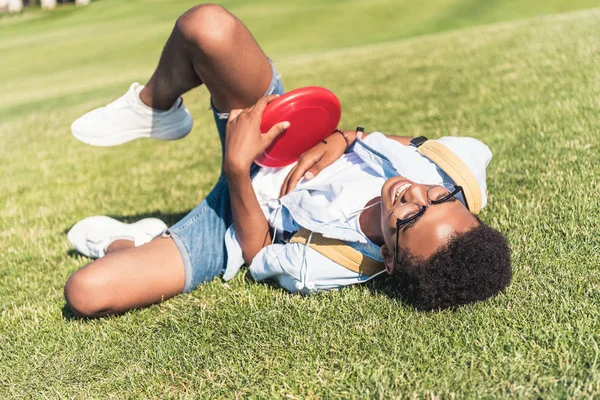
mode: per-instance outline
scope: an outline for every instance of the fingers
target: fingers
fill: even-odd
[[[285,191],[286,189],[285,195],[293,190],[294,190],[301,178],[302,178],[304,169],[302,168],[296,168],[293,174],[291,174],[286,186]]]
[[[230,121],[233,121],[238,115],[244,111],[243,109],[234,109],[230,111],[228,119],[228,123]]]
[[[256,104],[245,109],[234,109],[230,111],[228,121],[234,120],[240,113],[245,112],[251,113],[255,111],[261,115],[265,108],[268,103],[269,103],[280,96],[277,94],[272,94],[274,95],[265,96],[259,99]]]
[[[284,196],[288,193],[289,193],[289,190],[287,189],[290,178],[294,173],[298,167],[299,163],[297,163],[290,171],[285,178],[280,190],[280,198]]]
[[[308,171],[304,174],[304,178],[307,180],[309,180],[313,179],[316,175],[315,173],[309,170],[310,171]]]
[[[279,95],[277,94],[272,94],[274,95],[265,96],[258,100],[258,101],[253,108],[253,110],[260,114],[261,116],[262,114],[268,103],[269,103],[279,97]]]
[[[306,171],[303,176],[307,180],[311,180],[316,176],[325,168],[330,165],[342,155],[335,153],[334,154],[330,153],[324,153],[319,159],[306,168]]]
[[[315,163],[317,159],[308,158],[303,156],[287,175],[282,186],[281,192],[281,196],[286,195],[294,189],[308,167]]]
[[[278,136],[284,132],[288,127],[289,129],[290,124],[288,121],[284,121],[276,124],[272,126],[270,130],[266,133],[265,132],[264,136],[267,140],[272,141]]]
[[[288,175],[286,179],[284,187],[282,189],[283,195],[284,195],[292,191],[296,187],[298,183],[303,177],[307,179],[313,179],[314,175],[310,178],[306,178],[306,171],[320,161],[320,158],[316,158],[307,158],[301,159],[299,163],[295,167]]]
[[[308,180],[312,179],[319,174],[322,169],[325,168],[326,164],[322,161],[324,160],[320,160],[317,162],[305,172],[304,177],[304,178]]]
[[[298,165],[288,174],[288,178],[285,186],[283,195],[285,195],[292,191],[296,186],[300,179],[304,170],[300,165]]]

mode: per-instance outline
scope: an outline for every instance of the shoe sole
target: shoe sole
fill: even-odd
[[[73,137],[86,144],[98,147],[108,147],[117,146],[137,139],[148,138],[165,141],[169,141],[181,139],[189,134],[193,126],[193,119],[190,114],[186,112],[186,118],[176,125],[170,127],[166,131],[158,133],[150,133],[146,130],[133,130],[121,133],[121,134],[103,138],[97,138],[80,135],[76,132],[72,130]]]

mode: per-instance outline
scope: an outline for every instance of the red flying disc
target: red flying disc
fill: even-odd
[[[268,132],[274,124],[284,121],[290,122],[290,127],[275,140],[255,161],[258,165],[266,167],[282,167],[297,161],[301,155],[332,133],[337,127],[341,117],[341,106],[337,96],[327,89],[313,86],[296,89],[285,94],[269,103],[264,111],[260,128],[263,133]]]

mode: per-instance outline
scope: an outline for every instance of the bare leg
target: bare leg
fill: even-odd
[[[179,18],[161,56],[158,67],[140,95],[142,101],[155,109],[167,109],[184,93],[204,83],[210,91],[214,105],[222,112],[228,112],[232,109],[250,107],[265,93],[272,79],[272,71],[269,61],[245,26],[235,17],[223,8],[216,5],[201,5],[191,9]],[[140,247],[132,247],[132,242],[118,241],[107,248],[107,255],[76,272],[70,277],[65,286],[65,297],[70,308],[79,316],[94,317],[124,312],[131,309],[146,306],[174,296],[183,290],[185,282],[185,273],[183,261],[179,251],[171,238],[158,238]]]
[[[185,278],[183,261],[178,249],[171,238],[157,238],[152,241],[139,247],[134,247],[108,254],[76,272],[70,277],[65,286],[65,297],[69,306],[78,316],[87,317],[97,317],[109,314],[118,314],[132,309],[146,306],[174,296],[182,292]]]
[[[168,109],[182,94],[204,83],[210,92],[215,106],[222,112],[228,112],[234,108],[243,108],[251,106],[264,94],[270,83],[272,77],[271,66],[266,56],[246,27],[236,17],[220,6],[212,4],[195,6],[179,18],[165,46],[157,68],[144,89],[140,94],[141,100],[151,107],[158,109]]]

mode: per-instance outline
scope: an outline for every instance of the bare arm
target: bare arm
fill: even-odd
[[[325,142],[321,142],[303,154],[298,162],[290,172],[283,183],[280,195],[283,196],[293,190],[302,178],[309,180],[316,176],[321,170],[330,165],[343,155],[346,149],[348,144],[352,144],[357,138],[357,132],[353,130],[343,130],[348,140],[348,143],[340,133],[334,133],[327,138]],[[408,147],[413,137],[385,135],[388,139],[394,140]],[[363,138],[368,134],[362,134]]]
[[[233,213],[234,227],[237,237],[242,249],[242,253],[244,260],[247,264],[251,263],[255,255],[264,247],[271,243],[271,236],[270,229],[257,200],[252,186],[250,177],[248,173],[242,173],[235,171],[226,174],[230,192],[232,213]]]
[[[227,125],[225,147],[224,172],[229,186],[234,227],[237,237],[242,249],[243,258],[246,263],[250,264],[257,253],[271,242],[270,228],[257,200],[250,177],[250,168],[253,162],[273,141],[280,134],[290,125],[286,122],[281,122],[276,125],[266,134],[261,134],[260,125],[263,111],[269,101],[275,99],[277,95],[263,98],[254,106],[244,110],[232,110]]]

